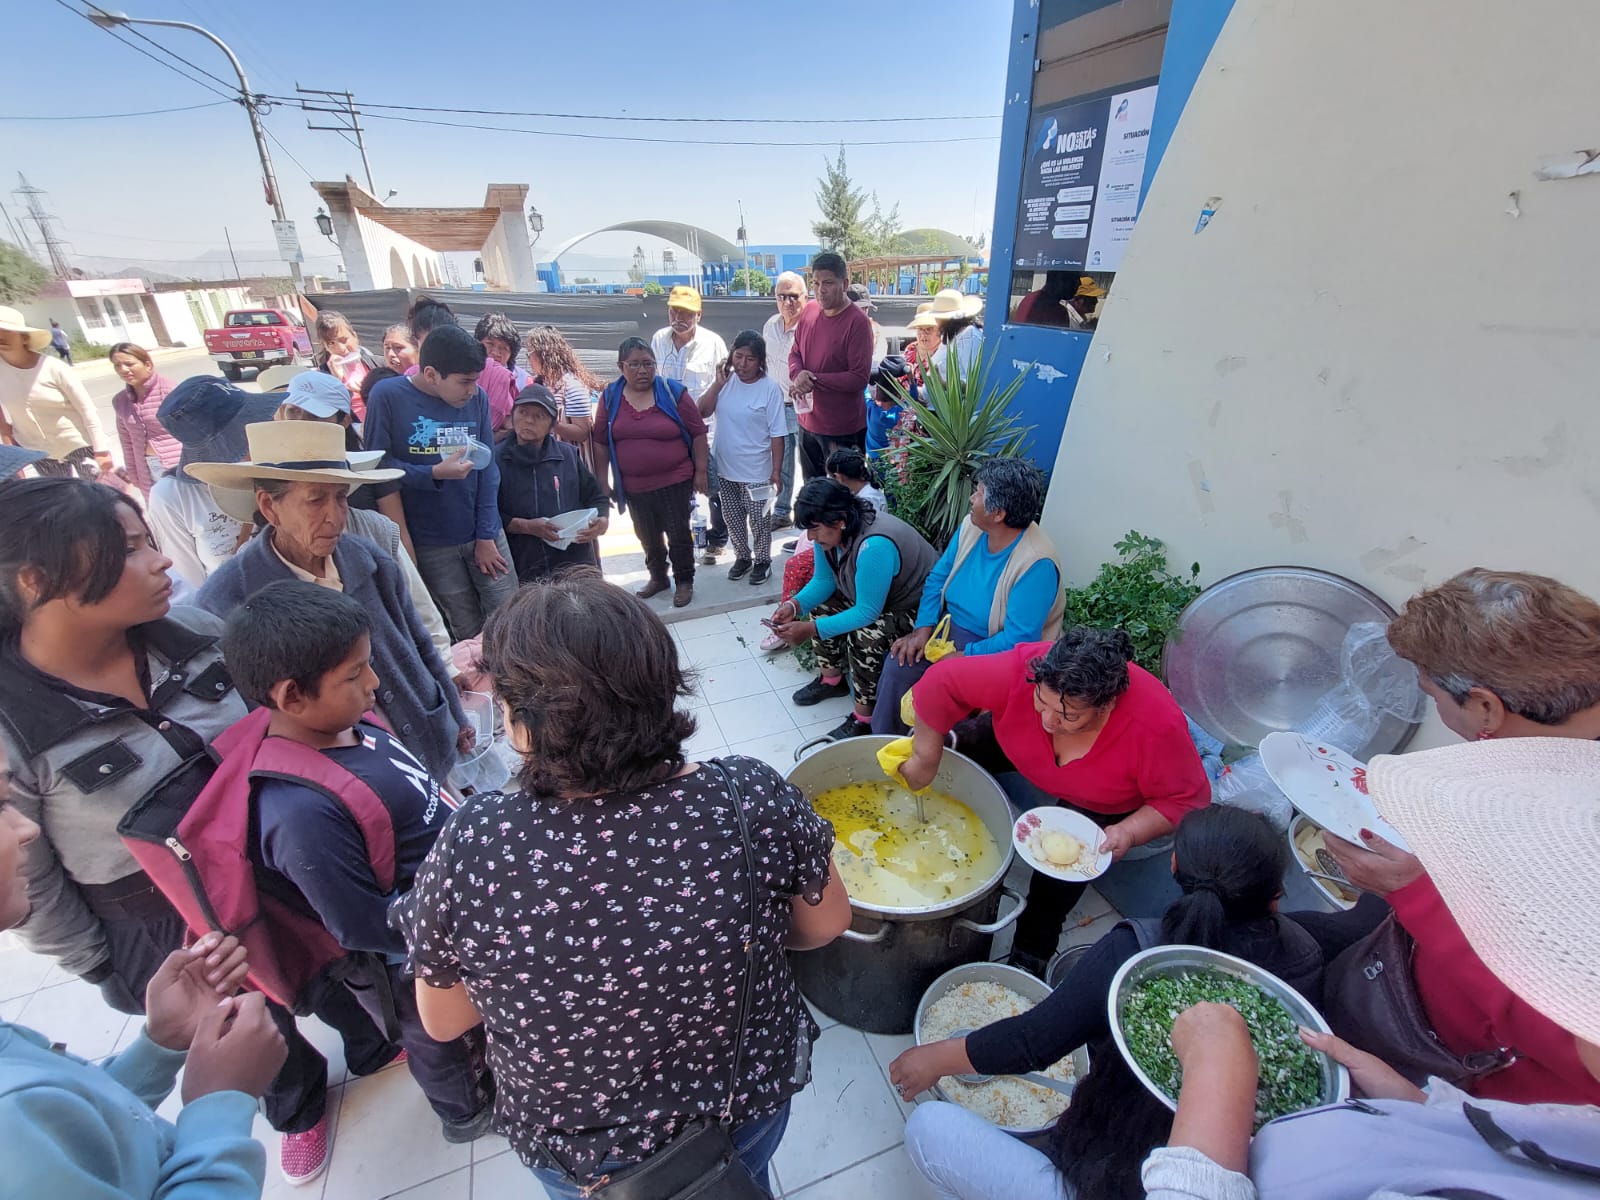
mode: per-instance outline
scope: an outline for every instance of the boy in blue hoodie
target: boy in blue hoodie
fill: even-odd
[[[492,1115],[493,1088],[476,1034],[441,1043],[426,1035],[417,1012],[413,980],[404,974],[404,936],[388,927],[390,902],[405,894],[455,804],[407,749],[382,727],[362,718],[375,708],[378,678],[372,667],[368,617],[350,596],[301,581],[283,580],[262,588],[231,613],[222,638],[223,653],[242,696],[272,711],[267,738],[284,738],[320,753],[336,767],[316,783],[278,770],[252,784],[249,850],[259,891],[328,931],[348,953],[326,985],[349,987],[407,1051],[409,1068],[441,1121],[445,1140],[463,1144],[487,1132]],[[391,829],[392,844],[373,844],[374,828]],[[390,879],[380,882],[377,860]]]
[[[286,1048],[260,993],[233,994],[249,969],[236,939],[212,933],[168,957],[147,985],[145,1028],[127,1049],[98,1067],[52,1046],[48,1038],[22,1026],[0,1020],[0,1197],[11,1200],[92,1196],[133,1200],[254,1200],[262,1195],[266,1151],[250,1134],[258,1100],[285,1061]],[[39,827],[9,804],[5,757],[0,751],[0,930],[25,921],[30,907],[21,866],[27,844],[38,836]],[[179,1069],[184,1067],[183,1108],[174,1126],[151,1111],[172,1091]]]
[[[477,383],[487,358],[481,344],[457,324],[434,328],[421,344],[416,375],[383,380],[372,391],[362,432],[367,449],[384,451],[384,466],[403,470],[400,495],[419,570],[456,643],[478,635],[487,616],[513,593],[517,586],[498,509],[498,471],[493,460],[494,441],[487,397]]]

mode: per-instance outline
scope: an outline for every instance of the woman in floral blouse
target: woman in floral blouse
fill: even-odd
[[[490,618],[482,645],[513,743],[525,757],[516,792],[474,796],[452,817],[421,870],[404,912],[423,1023],[431,1035],[449,1039],[482,1022],[497,1083],[496,1123],[553,1198],[577,1197],[583,1184],[649,1157],[693,1118],[723,1111],[733,1059],[751,885],[732,797],[715,766],[686,761],[682,747],[696,725],[676,704],[691,693],[668,630],[644,602],[581,568],[523,588]],[[791,1099],[809,1080],[809,1045],[818,1032],[792,981],[784,950],[824,946],[849,925],[849,897],[829,868],[833,831],[773,769],[756,760],[733,756],[722,762],[735,781],[752,837],[758,917],[750,962],[755,973],[742,1065],[732,1095],[733,1135],[743,1161],[761,1185],[787,1122]]]

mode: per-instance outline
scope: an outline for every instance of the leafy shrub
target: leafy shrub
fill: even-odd
[[[1119,561],[1103,563],[1098,574],[1086,586],[1066,588],[1064,624],[1124,629],[1134,643],[1136,663],[1159,676],[1163,649],[1184,607],[1200,592],[1198,563],[1191,564],[1187,578],[1173,574],[1168,568],[1164,542],[1131,530],[1124,538],[1115,543]]]

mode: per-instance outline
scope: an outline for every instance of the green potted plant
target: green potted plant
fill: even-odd
[[[1003,387],[987,390],[991,348],[984,344],[964,369],[954,354],[946,354],[943,367],[923,368],[923,400],[914,399],[900,382],[892,385],[898,401],[915,418],[902,444],[889,453],[890,478],[888,484],[898,514],[918,528],[937,547],[943,547],[967,513],[975,469],[984,459],[1019,455],[1032,427],[1022,425],[1009,409],[1026,378],[1024,370]]]
[[[1120,628],[1127,632],[1133,642],[1137,664],[1159,677],[1163,650],[1184,607],[1200,592],[1198,563],[1192,563],[1186,577],[1169,571],[1164,542],[1131,530],[1113,546],[1119,555],[1116,562],[1103,563],[1098,574],[1084,586],[1066,588],[1064,626],[1081,625],[1102,628]]]

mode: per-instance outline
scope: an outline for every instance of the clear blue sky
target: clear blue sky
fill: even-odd
[[[641,217],[685,219],[732,238],[742,199],[752,242],[810,242],[815,182],[829,148],[778,146],[771,142],[889,142],[846,149],[852,176],[887,207],[898,202],[905,227],[937,226],[969,236],[990,226],[1011,6],[1002,0],[920,0],[912,5],[842,0],[783,5],[760,0],[703,0],[700,4],[549,0],[484,7],[413,0],[283,0],[254,4],[169,0],[103,0],[131,14],[202,23],[233,46],[256,91],[293,96],[295,85],[353,91],[359,102],[652,116],[841,118],[989,114],[988,119],[881,125],[703,125],[573,121],[418,114],[444,120],[612,135],[722,138],[760,142],[754,146],[658,145],[444,128],[368,119],[368,149],[379,192],[397,188],[396,205],[477,205],[488,182],[525,182],[547,225],[539,252],[592,228]],[[244,114],[235,104],[195,111],[94,121],[0,121],[0,200],[16,217],[15,171],[49,193],[50,206],[79,255],[185,260],[221,246],[228,225],[246,271],[271,266],[270,219]],[[0,116],[73,115],[166,108],[214,101],[215,96],[117,42],[53,0],[14,0],[6,19],[6,71],[0,75]],[[306,116],[286,105],[267,116],[278,179],[308,256],[333,249],[314,230],[317,199],[307,179],[362,178],[358,153],[337,135],[306,131]],[[145,27],[142,32],[219,77],[232,75],[221,52],[193,33]],[[578,249],[619,254],[638,238],[598,238]],[[917,145],[913,139],[964,137],[984,140]]]

